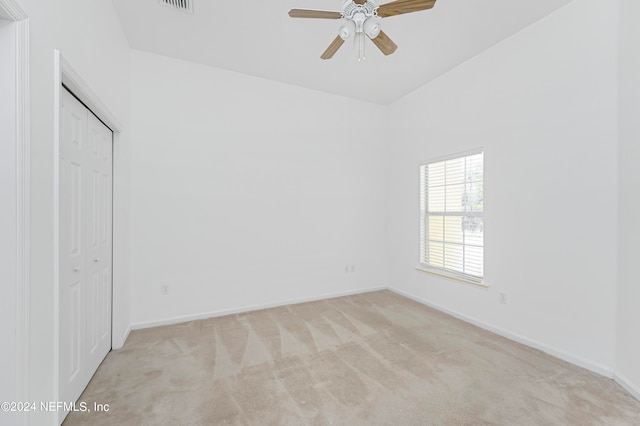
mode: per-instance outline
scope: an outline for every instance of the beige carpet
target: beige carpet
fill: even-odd
[[[295,425],[640,425],[640,404],[613,381],[492,334],[387,291],[383,291],[132,332],[123,349],[109,354],[80,399],[92,407],[94,402],[109,404],[109,413],[70,413],[64,425],[214,425],[218,424]]]

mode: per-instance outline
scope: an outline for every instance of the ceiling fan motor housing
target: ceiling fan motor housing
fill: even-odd
[[[350,37],[352,33],[358,34],[365,33],[372,39],[378,36],[381,29],[379,19],[377,15],[378,5],[372,0],[368,0],[363,4],[357,4],[352,0],[345,0],[343,7],[342,15],[345,22],[339,29],[339,35],[344,40]]]

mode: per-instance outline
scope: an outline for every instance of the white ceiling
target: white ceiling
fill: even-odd
[[[434,9],[383,19],[383,30],[400,46],[394,54],[386,57],[367,39],[367,61],[358,63],[354,46],[348,40],[331,60],[321,60],[320,56],[336,36],[340,20],[292,19],[287,14],[290,9],[297,8],[340,11],[343,0],[282,0],[276,1],[254,0],[194,0],[194,14],[176,11],[153,0],[113,0],[132,48],[199,63],[273,80],[381,104],[389,104],[573,0],[438,0]],[[380,0],[380,5],[390,1]]]

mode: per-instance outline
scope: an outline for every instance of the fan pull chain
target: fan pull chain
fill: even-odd
[[[366,60],[365,47],[365,40],[364,33],[358,33],[356,37],[358,44],[358,52],[359,56],[358,57],[358,61],[361,62]]]

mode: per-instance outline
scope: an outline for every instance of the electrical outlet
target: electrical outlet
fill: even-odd
[[[350,265],[350,273],[355,273],[355,265]]]
[[[500,293],[499,296],[499,303],[507,305],[507,297],[506,293]]]
[[[166,296],[167,295],[169,294],[169,287],[168,285],[165,285],[161,286],[161,294]]]

